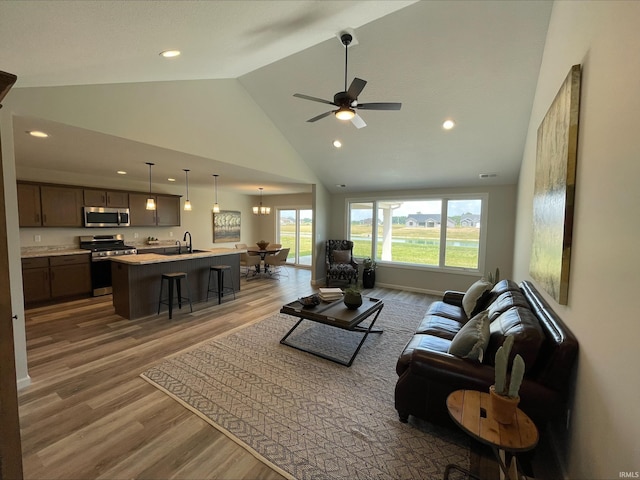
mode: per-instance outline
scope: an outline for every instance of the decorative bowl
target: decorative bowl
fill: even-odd
[[[264,241],[260,241],[255,244],[262,250],[265,250],[269,244],[269,242]]]
[[[320,304],[321,302],[319,296],[316,294],[305,297],[298,298],[298,302],[302,304],[304,306],[302,307],[310,308],[315,307],[315,306]]]

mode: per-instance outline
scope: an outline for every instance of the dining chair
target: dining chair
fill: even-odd
[[[269,271],[270,275],[274,276],[278,276],[284,271],[288,277],[288,273],[285,267],[287,257],[290,251],[290,248],[285,248],[274,254],[267,255],[265,258],[265,268],[272,267]]]
[[[260,255],[252,255],[248,253],[240,253],[240,266],[245,268],[245,278],[249,278],[249,274],[253,274],[251,275],[254,276],[259,273],[260,267],[262,261]]]

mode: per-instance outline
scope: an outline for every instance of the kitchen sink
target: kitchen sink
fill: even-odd
[[[191,254],[187,251],[186,250],[179,252],[177,251],[161,253],[157,253],[160,255],[169,256],[183,255],[187,255]],[[195,253],[208,252],[205,250],[198,250],[194,249],[191,253]]]

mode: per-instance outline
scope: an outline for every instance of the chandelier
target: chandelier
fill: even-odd
[[[271,210],[270,207],[267,207],[263,206],[262,202],[263,188],[261,187],[259,188],[260,192],[260,201],[258,206],[254,206],[253,209],[253,213],[256,215],[269,215]]]

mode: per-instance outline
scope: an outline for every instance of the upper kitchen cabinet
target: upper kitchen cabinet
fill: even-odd
[[[19,227],[38,227],[42,226],[42,217],[41,206],[40,189],[40,185],[18,183],[17,186],[18,206],[19,214]]]
[[[83,191],[81,188],[50,186],[43,186],[40,189],[42,212],[42,226],[53,227],[83,227],[82,215],[83,197]]]
[[[95,189],[84,189],[84,206],[101,207],[124,208],[129,208],[129,192],[99,190]]]
[[[82,227],[82,220],[83,191],[79,188],[56,186],[49,186],[27,183],[17,183],[19,219],[19,227]]]
[[[146,203],[148,197],[149,199],[149,194],[141,193],[129,193],[130,226],[180,226],[180,196],[162,195],[155,194],[151,196],[156,200],[156,210],[146,210]]]
[[[157,214],[156,217],[158,226],[180,226],[180,196],[172,196],[156,195]]]

